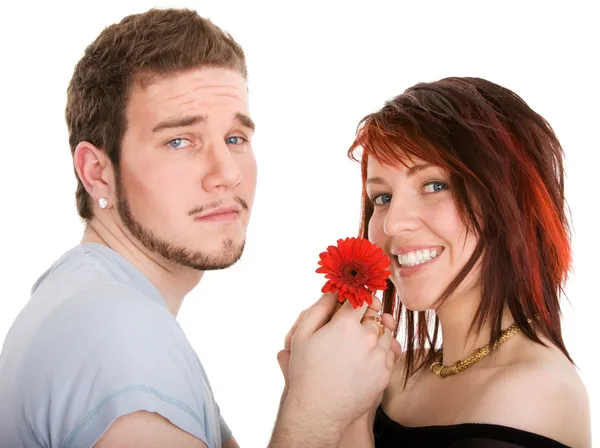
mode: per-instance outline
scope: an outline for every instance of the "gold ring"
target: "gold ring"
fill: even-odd
[[[378,338],[382,336],[384,334],[385,330],[382,320],[381,316],[377,315],[378,316],[366,316],[361,319],[361,323],[368,320],[371,320],[377,325],[378,329]]]

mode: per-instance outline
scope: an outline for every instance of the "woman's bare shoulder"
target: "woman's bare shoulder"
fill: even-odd
[[[562,353],[555,349],[539,346],[531,350],[527,350],[529,358],[523,357],[516,362],[498,369],[497,373],[491,377],[477,398],[464,408],[459,420],[505,425],[546,436],[572,447],[591,447],[591,430],[589,398],[585,387],[576,369]]]

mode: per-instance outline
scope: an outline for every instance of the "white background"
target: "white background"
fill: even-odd
[[[56,258],[80,241],[82,229],[74,204],[75,183],[64,120],[65,92],[74,66],[89,43],[106,26],[129,14],[157,6],[186,6],[196,9],[233,35],[245,49],[248,60],[251,113],[258,126],[254,144],[259,166],[257,195],[244,256],[231,270],[208,273],[184,303],[179,320],[206,367],[223,413],[242,447],[265,447],[271,432],[282,385],[276,354],[295,316],[319,297],[323,278],[315,272],[319,253],[342,236],[354,236],[358,229],[360,184],[358,166],[345,158],[359,120],[414,83],[458,75],[483,77],[514,90],[552,124],[566,152],[567,189],[574,225],[574,270],[567,287],[570,302],[564,305],[564,337],[589,391],[595,435],[600,434],[600,392],[592,363],[597,362],[598,256],[600,245],[597,237],[599,121],[598,14],[592,12],[591,2],[511,2],[369,2],[360,3],[306,2],[193,1],[176,3],[126,0],[113,5],[102,2],[20,2],[3,7],[0,19],[1,103],[0,222],[2,238],[0,312],[0,343],[28,297],[31,285]]]

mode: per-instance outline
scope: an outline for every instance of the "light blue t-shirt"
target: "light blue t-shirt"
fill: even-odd
[[[40,447],[65,448],[91,447],[118,417],[139,410],[156,412],[180,428],[205,442],[209,448],[219,448],[232,434],[221,416],[204,369],[177,321],[169,312],[163,299],[153,284],[125,259],[108,247],[95,243],[83,243],[65,254],[34,285],[31,298],[10,329],[0,355],[0,448]]]

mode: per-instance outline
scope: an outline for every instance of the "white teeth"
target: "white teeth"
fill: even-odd
[[[399,264],[403,267],[412,267],[421,264],[425,263],[435,258],[439,255],[438,251],[435,249],[424,249],[422,250],[418,250],[403,254],[397,256]]]

